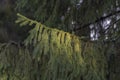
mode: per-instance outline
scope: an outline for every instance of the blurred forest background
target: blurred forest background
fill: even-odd
[[[40,22],[45,25],[51,27],[49,28],[54,28],[65,31],[78,36],[84,40],[82,41],[89,41],[92,43],[96,42],[100,42],[103,43],[102,47],[107,46],[107,48],[105,48],[106,52],[105,56],[107,56],[108,68],[107,80],[120,80],[120,0],[0,0],[0,43],[8,43],[11,41],[13,41],[22,45],[24,40],[25,40],[28,35],[28,31],[32,29],[34,27],[25,26],[27,27],[17,27],[20,26],[14,22],[17,18],[17,13],[20,13],[25,16],[29,18],[37,21]],[[83,80],[85,79],[80,79]],[[90,80],[92,79],[87,79]]]

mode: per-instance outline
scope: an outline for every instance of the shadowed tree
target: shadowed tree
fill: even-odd
[[[68,0],[16,0],[18,1],[12,0],[1,0],[0,11],[0,42],[8,42],[12,40],[13,40],[13,43],[10,42],[10,46],[13,45],[11,44],[16,45],[17,44],[17,48],[21,48],[21,45],[18,45],[20,43],[16,43],[16,42],[20,42],[24,48],[25,45],[23,40],[26,40],[25,43],[30,43],[28,47],[30,48],[30,52],[34,51],[35,55],[36,55],[40,56],[35,59],[41,59],[41,57],[39,57],[44,55],[41,53],[47,53],[48,49],[52,49],[53,46],[52,46],[47,49],[44,49],[48,46],[51,45],[58,47],[59,42],[62,43],[62,38],[64,42],[65,41],[67,40],[67,41],[64,46],[64,49],[59,49],[65,53],[63,50],[65,50],[67,45],[68,49],[73,50],[75,49],[74,48],[73,44],[77,42],[74,41],[75,40],[77,39],[73,37],[73,35],[78,37],[77,38],[78,42],[79,42],[78,38],[82,39],[85,41],[90,41],[91,43],[91,39],[97,46],[97,47],[101,47],[100,43],[104,45],[101,45],[106,47],[101,49],[98,48],[98,52],[104,51],[104,49],[106,50],[104,54],[107,55],[108,60],[109,64],[107,69],[109,69],[108,75],[108,79],[115,80],[119,80],[119,70],[117,73],[118,68],[116,71],[116,66],[120,67],[116,64],[112,66],[116,60],[119,60],[118,53],[119,55],[118,45],[119,47],[120,33],[120,0]],[[75,72],[75,74],[79,74],[79,77],[74,75],[71,70],[67,70],[69,74],[66,76],[71,76],[67,79],[70,80],[78,79],[89,80],[104,80],[106,74],[102,74],[102,70],[99,75],[99,69],[97,73],[97,71],[96,66],[95,64],[100,65],[95,62],[98,61],[99,64],[99,58],[97,59],[98,55],[95,58],[97,51],[93,54],[90,54],[86,55],[85,53],[89,53],[85,49],[85,52],[83,48],[82,52],[85,54],[80,55],[79,57],[86,57],[82,60],[85,60],[88,65],[84,68],[90,70],[88,73],[93,75],[87,75],[88,78],[83,77],[84,74],[80,74]],[[15,24],[14,22],[16,18],[15,16],[16,12],[22,13],[22,14],[26,16],[23,22],[21,25],[25,25],[27,27],[23,27],[19,28]],[[24,24],[34,21],[35,20],[39,21],[37,22],[38,24],[40,21],[40,25],[36,24],[36,23],[31,26],[33,27],[30,27]],[[34,78],[39,79],[41,75],[41,73],[37,72],[36,71],[33,78],[32,76],[32,80]],[[28,74],[29,70],[22,74],[18,70],[18,75],[27,75],[27,76],[28,77],[23,79],[27,79],[31,78],[27,74]],[[3,50],[9,45],[5,44],[6,45],[1,45],[1,47],[0,51],[6,52],[6,54],[10,53]],[[54,75],[54,78],[56,80],[56,74],[58,72],[50,72],[53,74],[42,74],[44,75],[48,75],[53,80],[53,79],[50,75]],[[61,62],[61,58],[54,56],[53,62],[49,65],[54,65],[60,63],[52,63],[57,60],[55,59],[58,58]],[[44,61],[44,59],[42,59],[42,63],[35,64],[39,66],[34,66],[34,68],[28,68],[30,69],[39,68]],[[42,37],[38,39],[42,41],[39,42],[41,43],[36,42],[38,38],[38,34]],[[56,39],[58,39],[58,44],[54,39],[50,37],[52,36]],[[49,54],[43,56],[48,59],[51,56],[48,57]],[[44,27],[40,28],[41,24],[43,26],[49,26],[49,28]],[[5,53],[0,53],[0,55],[6,57],[7,55],[2,55]],[[91,45],[92,44],[88,45],[83,45],[82,47],[86,47]],[[3,71],[7,69],[3,69],[6,65],[4,66],[3,64],[4,67],[0,67]],[[21,55],[17,55],[17,56],[13,58],[12,55],[10,59],[15,58],[16,60],[16,57]],[[53,66],[49,66],[52,68],[47,72],[52,71]],[[94,63],[93,64],[93,66],[88,62],[90,61]],[[57,75],[57,76],[61,77],[61,76],[65,78],[65,74],[64,76],[60,75]],[[47,40],[51,41],[51,44],[45,39],[50,38]],[[5,75],[9,75],[11,73],[7,72],[6,73]],[[47,45],[47,46],[40,46],[40,44]],[[31,60],[28,56],[26,60]],[[30,20],[26,17],[28,17],[34,20]],[[99,57],[104,56],[100,54],[99,54]],[[100,59],[101,63],[105,62]],[[33,62],[30,62],[28,61],[28,65]],[[58,30],[54,29],[52,28],[55,28],[60,29]],[[38,44],[37,46],[33,45],[37,43]],[[24,49],[22,48],[23,54],[24,53]],[[65,59],[66,63],[69,60],[66,60],[67,58]],[[53,51],[53,53],[58,53],[54,51]],[[25,56],[21,58],[25,59]],[[14,66],[14,63],[10,65]],[[44,73],[44,68],[42,68],[42,69]],[[65,33],[68,32],[72,34]],[[59,50],[55,48],[54,50]],[[94,57],[93,61],[92,60],[93,56]],[[69,65],[73,68],[74,70],[73,66]],[[86,68],[87,67],[88,67],[91,66],[90,68]],[[63,30],[62,32],[60,31],[59,30]],[[11,52],[14,56],[16,55],[12,53]],[[79,45],[81,48],[81,44]],[[71,45],[72,47],[73,49],[71,49]],[[93,52],[90,52],[93,53],[94,49],[93,48]],[[70,52],[70,54],[74,54],[72,53]],[[68,54],[65,56],[66,58]],[[72,61],[74,62],[74,58]],[[75,65],[77,65],[78,66],[76,62]],[[62,63],[62,67],[64,67],[63,65]],[[7,67],[9,67],[9,65],[8,64]],[[93,72],[94,70],[95,68],[95,72]],[[68,38],[69,40],[65,39]],[[73,42],[69,42],[72,41],[73,40]],[[103,64],[102,67],[104,67]],[[29,33],[30,30],[30,35]],[[27,36],[27,41],[26,39]],[[63,55],[58,55],[61,56]],[[6,60],[7,62],[7,57]],[[52,59],[51,57],[50,60]],[[34,59],[33,61],[34,64]],[[21,62],[23,61],[18,61]],[[25,64],[27,63],[22,63]]]

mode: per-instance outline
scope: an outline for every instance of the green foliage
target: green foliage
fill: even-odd
[[[36,55],[36,59],[33,54],[34,53],[30,53],[28,49],[23,48],[18,44],[14,42],[11,42],[9,43],[0,44],[0,79],[3,80],[42,80],[107,80],[105,79],[106,73],[106,65],[105,60],[103,54],[96,53],[97,51],[100,52],[99,47],[90,44],[89,42],[87,43],[82,44],[84,47],[84,51],[83,51],[79,54],[73,53],[71,54],[60,51],[62,53],[59,53],[56,49],[56,47],[54,47],[54,49],[51,53],[44,55],[46,54],[41,55],[39,61]],[[85,61],[78,61],[82,59],[83,60]],[[81,55],[82,53],[82,58],[81,57]],[[93,48],[94,46],[95,48],[95,49]],[[39,54],[38,56],[40,56]]]
[[[30,29],[29,35],[25,41],[24,40],[24,45],[30,48],[29,50],[23,49],[22,47],[24,46],[19,46],[12,43],[4,44],[0,44],[1,48],[0,49],[0,69],[2,73],[0,75],[0,79],[3,80],[11,79],[12,80],[40,80],[38,79],[45,80],[51,79],[54,80],[60,80],[58,79],[67,80],[101,80],[105,80],[105,77],[107,72],[107,68],[106,59],[104,55],[104,48],[101,44],[88,43],[81,41],[80,38],[64,31],[69,31],[71,26],[74,27],[71,23],[72,21],[75,22],[75,26],[80,27],[93,22],[101,17],[110,13],[116,10],[116,7],[119,7],[120,1],[118,0],[84,0],[79,4],[78,0],[17,0],[17,6],[16,10],[33,19],[40,21],[42,23],[39,23],[36,21],[27,18],[21,15],[18,16],[20,16],[17,22],[18,23],[22,26],[26,25],[25,26],[31,25],[35,27],[31,31]],[[6,27],[8,29],[6,30],[0,27],[0,42],[7,42],[11,40],[9,31],[10,32],[16,32],[10,35],[14,36],[12,35],[14,34],[18,34],[20,33],[23,39],[24,34],[27,29],[23,27],[23,30],[19,31],[17,26],[13,24],[14,18],[14,10],[10,7],[14,7],[9,5],[7,6],[3,4],[4,5],[0,5],[1,22],[3,23],[2,27]],[[81,28],[81,31],[77,31],[79,35],[84,36],[89,35],[90,30],[88,26],[87,28],[83,29]],[[51,26],[64,30],[63,32],[59,30],[46,27],[45,25],[50,26]],[[119,33],[118,29],[115,30],[117,30],[113,36],[114,37],[115,37],[120,34]],[[108,53],[113,53],[113,48],[108,51]],[[23,56],[18,54],[22,52]],[[110,54],[107,54],[108,58]],[[13,67],[9,67],[10,64]],[[111,32],[113,33],[113,29],[111,29],[112,31]],[[116,26],[119,28],[119,25]],[[5,6],[7,7],[2,7]],[[19,36],[15,37],[16,38]],[[31,53],[28,52],[30,51]]]
[[[0,44],[0,79],[3,80],[9,80],[7,79],[12,80],[30,80],[30,79],[34,80],[32,77],[31,79],[32,75],[30,75],[32,67],[34,67],[32,64],[32,59],[28,50],[27,49],[23,49],[23,48],[19,46],[20,45],[13,42],[8,43]],[[32,73],[34,74],[33,71]]]
[[[21,13],[27,16],[28,17],[30,17],[39,21],[42,23],[43,23],[48,26],[56,27],[57,25],[57,28],[67,30],[65,31],[69,31],[69,24],[67,23],[72,23],[67,20],[71,18],[71,17],[68,12],[69,11],[67,11],[69,7],[71,7],[73,1],[74,3],[74,0],[17,0],[17,3],[16,10]],[[64,19],[60,19],[63,17],[64,17]]]
[[[31,55],[33,60],[39,62],[39,67],[34,70],[38,72],[36,77],[39,79],[44,80],[84,80],[106,80],[106,78],[107,70],[106,72],[107,66],[106,59],[104,55],[104,50],[101,49],[103,48],[99,45],[99,48],[98,46],[88,42],[89,43],[86,43],[80,40],[80,38],[76,36],[66,32],[55,29],[49,28],[42,24],[38,22],[25,17],[19,14],[17,14],[18,16],[18,20],[15,21],[21,25],[19,26],[31,25],[35,25],[35,26],[31,31],[30,29],[29,35],[25,41],[24,40],[24,44],[28,47],[32,46],[33,47],[33,51]]]
[[[20,23],[20,26],[31,25],[36,26],[29,32],[30,34],[24,42],[25,46],[29,47],[32,46],[33,48],[32,52],[30,53],[28,49],[21,48],[23,47],[18,44],[11,42],[13,43],[5,43],[0,44],[0,73],[1,71],[0,79],[3,80],[8,80],[6,79],[13,80],[39,80],[87,80],[106,80],[107,66],[103,48],[100,45],[98,46],[94,44],[88,42],[88,43],[81,41],[79,37],[76,36],[66,32],[55,29],[49,28],[42,24],[36,21],[27,18],[19,14],[18,15],[19,17],[16,23]]]
[[[68,31],[72,30],[71,27],[73,27],[73,26],[77,28],[77,27],[81,27],[82,30],[77,33],[81,36],[89,36],[90,32],[89,33],[87,32],[90,31],[89,28],[85,28],[85,30],[87,30],[89,31],[85,31],[84,30],[83,26],[90,23],[91,24],[97,20],[98,19],[104,16],[105,15],[109,15],[107,14],[111,13],[116,10],[117,6],[116,4],[118,4],[119,7],[119,0],[87,0],[17,0],[17,5],[16,10],[28,17],[32,17],[31,18],[39,21],[44,24],[48,26],[56,27],[63,30],[68,32]],[[71,22],[75,22],[75,26],[71,24]]]

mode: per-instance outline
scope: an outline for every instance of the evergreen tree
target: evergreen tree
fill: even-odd
[[[0,4],[0,61],[0,68],[1,74],[0,78],[3,80],[9,79],[14,80],[12,79],[19,80],[28,80],[30,79],[35,80],[39,79],[46,80],[50,79],[55,80],[61,79],[64,80],[106,80],[106,74],[109,80],[119,80],[119,65],[118,61],[120,57],[119,58],[120,30],[120,0],[16,0],[18,1],[12,0],[2,0]],[[16,12],[19,12],[32,19],[29,19],[19,14],[19,18],[17,22],[21,25],[25,25],[25,27],[18,28],[14,23],[16,17],[15,16]],[[93,40],[94,43],[90,42],[83,42]],[[22,45],[17,42],[21,41]],[[10,40],[14,40],[13,42],[9,42]],[[32,27],[27,26],[32,24]],[[29,49],[24,49],[25,46]],[[50,67],[49,70],[46,65]],[[20,39],[16,36],[19,35]],[[13,3],[15,5],[9,5]],[[3,43],[7,41],[9,43]],[[61,65],[60,62],[64,62]],[[32,65],[34,67],[28,67]],[[15,35],[13,38],[13,33]],[[106,66],[108,62],[108,67]],[[49,77],[50,78],[46,78],[46,76]],[[16,7],[15,9],[14,11],[14,7]],[[28,31],[30,31],[29,33],[28,35]],[[6,3],[3,2],[6,1]],[[108,70],[108,74],[107,71],[105,71]],[[76,63],[79,62],[81,63]]]
[[[98,35],[98,37],[102,36],[106,33],[104,27],[103,23],[108,19],[113,20],[114,16],[118,16],[120,4],[120,1],[118,0],[103,0],[105,1],[97,0],[50,0],[52,1],[44,0],[25,0],[18,0],[17,9],[18,11],[22,13],[27,14],[26,16],[29,14],[30,18],[31,16],[33,17],[33,19],[35,19],[45,24],[45,25],[52,26],[56,26],[60,27],[60,29],[68,31],[70,31],[72,26],[72,30],[78,34],[78,35],[83,36],[90,36],[90,26],[93,25],[92,30],[96,30],[95,31]],[[37,7],[35,6],[38,5]],[[110,21],[113,22],[115,21]],[[97,31],[96,29],[97,27]],[[27,13],[26,12],[27,10]],[[32,15],[35,15],[33,16]]]
[[[104,55],[104,49],[101,44],[102,43],[96,44],[82,41],[79,37],[69,33],[60,30],[47,27],[44,25],[34,20],[32,20],[23,16],[19,14],[18,15],[18,20],[15,21],[21,25],[19,26],[32,25],[30,26],[35,25],[33,29],[29,31],[29,35],[26,40],[25,38],[24,45],[28,48],[22,48],[24,47],[15,42],[6,43],[4,44],[0,44],[0,70],[0,79],[5,80],[9,79],[10,80],[31,80],[29,79],[36,80],[84,80],[106,80],[107,70],[107,64],[106,59]],[[32,48],[31,52],[29,49],[32,47]]]

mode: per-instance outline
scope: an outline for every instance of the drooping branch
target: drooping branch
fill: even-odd
[[[102,21],[110,17],[120,13],[120,10],[113,12],[105,16],[103,16],[99,18],[93,22],[91,22],[87,24],[86,24],[81,27],[74,29],[74,31],[77,31],[90,26],[92,24],[94,24],[98,22]]]

